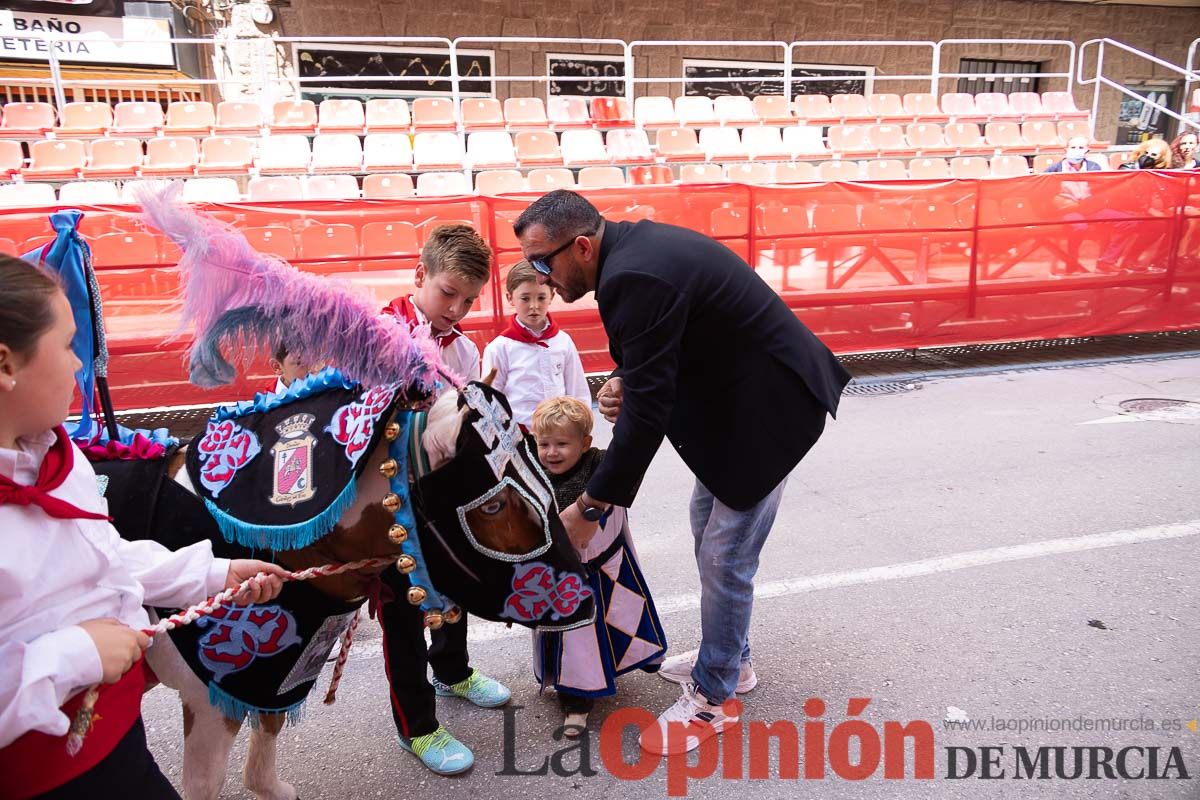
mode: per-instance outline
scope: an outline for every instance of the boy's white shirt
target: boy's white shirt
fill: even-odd
[[[555,336],[545,340],[547,347],[519,341],[502,336],[496,338],[485,347],[483,358],[483,371],[486,375],[494,367],[498,375],[491,386],[505,393],[517,421],[527,427],[531,425],[532,414],[538,403],[547,398],[566,395],[576,397],[590,408],[592,400],[578,351],[571,337],[561,329]],[[517,319],[517,324],[531,330]]]
[[[481,378],[480,367],[480,354],[478,348],[472,340],[459,329],[459,336],[448,346],[438,348],[442,365],[457,373],[466,381],[477,381]],[[449,333],[439,334],[432,330],[427,317],[415,302],[415,297],[410,295],[413,308],[421,325],[428,328],[436,341]]]
[[[144,606],[185,607],[224,589],[230,560],[214,558],[207,540],[173,551],[153,541],[124,541],[110,523],[104,520],[52,518],[37,506],[0,505],[0,529],[4,534],[4,546],[0,550],[0,748],[32,729],[56,736],[67,734],[70,720],[59,709],[77,691],[102,681],[101,661],[93,640],[78,624],[92,619],[114,618],[136,630],[150,626]],[[50,430],[42,435],[20,439],[16,450],[0,448],[0,473],[22,485],[34,485],[43,458],[56,439]],[[108,514],[107,502],[99,495],[95,471],[76,447],[73,468],[64,483],[50,494],[84,510]]]

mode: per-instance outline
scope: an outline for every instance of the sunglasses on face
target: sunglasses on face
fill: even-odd
[[[537,257],[530,257],[527,259],[531,266],[539,273],[545,276],[549,276],[553,273],[550,263],[556,256],[568,248],[581,236],[591,236],[595,234],[595,230],[576,235],[562,245],[546,255]]]

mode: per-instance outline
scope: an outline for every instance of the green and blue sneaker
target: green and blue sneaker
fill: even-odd
[[[437,695],[444,697],[455,696],[466,699],[478,707],[491,708],[502,706],[511,699],[511,691],[498,681],[474,669],[467,678],[452,685],[448,685],[434,678],[432,683]]]
[[[440,775],[452,775],[464,772],[473,766],[474,757],[470,749],[456,739],[441,725],[432,733],[416,737],[410,740],[400,736],[396,736],[402,748],[415,755],[432,771]]]

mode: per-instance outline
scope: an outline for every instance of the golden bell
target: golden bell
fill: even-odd
[[[401,508],[402,504],[401,499],[394,493],[389,493],[382,499],[382,504],[385,509],[393,514]]]
[[[426,599],[427,593],[425,589],[418,586],[414,586],[409,589],[407,593],[407,598],[411,605],[418,605]]]
[[[425,614],[424,620],[427,627],[433,630],[441,628],[444,622],[444,617],[442,613],[435,611],[430,611]]]
[[[408,530],[402,525],[398,524],[394,524],[390,526],[388,533],[388,537],[391,542],[395,544],[400,544],[407,540],[408,536]]]
[[[412,572],[416,569],[416,561],[412,556],[405,554],[406,555],[401,555],[397,561],[397,569],[402,574],[408,574]]]
[[[396,476],[398,472],[398,464],[396,460],[390,458],[381,463],[379,469],[380,473],[385,477],[390,479]]]
[[[456,606],[451,608],[444,613],[444,619],[446,623],[454,624],[460,621],[462,617],[461,609]]]
[[[400,424],[391,421],[385,428],[384,436],[387,441],[394,441],[399,436],[401,429]]]

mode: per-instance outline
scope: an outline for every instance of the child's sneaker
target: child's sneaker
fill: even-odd
[[[565,714],[563,728],[563,737],[574,739],[579,737],[585,732],[587,724],[588,716],[588,712],[573,712]]]
[[[452,775],[461,773],[471,768],[474,762],[473,752],[456,739],[444,727],[440,726],[432,733],[410,739],[400,736],[396,736],[402,748],[417,756],[427,768],[439,775]]]
[[[445,697],[454,696],[466,699],[478,707],[491,708],[502,706],[511,698],[511,691],[498,681],[481,673],[474,668],[468,678],[453,685],[448,685],[434,678],[432,684],[437,695]]]
[[[664,660],[657,674],[665,680],[679,684],[689,683],[693,680],[692,673],[695,664],[696,652],[691,652],[668,658]],[[738,682],[735,688],[736,694],[744,694],[754,689],[758,682],[751,660],[741,662]]]
[[[704,741],[719,734],[726,728],[738,723],[739,717],[726,714],[722,704],[712,704],[699,692],[695,683],[685,683],[682,696],[675,704],[659,715],[657,723],[642,731],[638,741],[643,750],[662,755],[679,755],[695,749]],[[686,727],[686,735],[680,740],[677,733],[673,740],[669,733],[669,723],[677,723]]]

